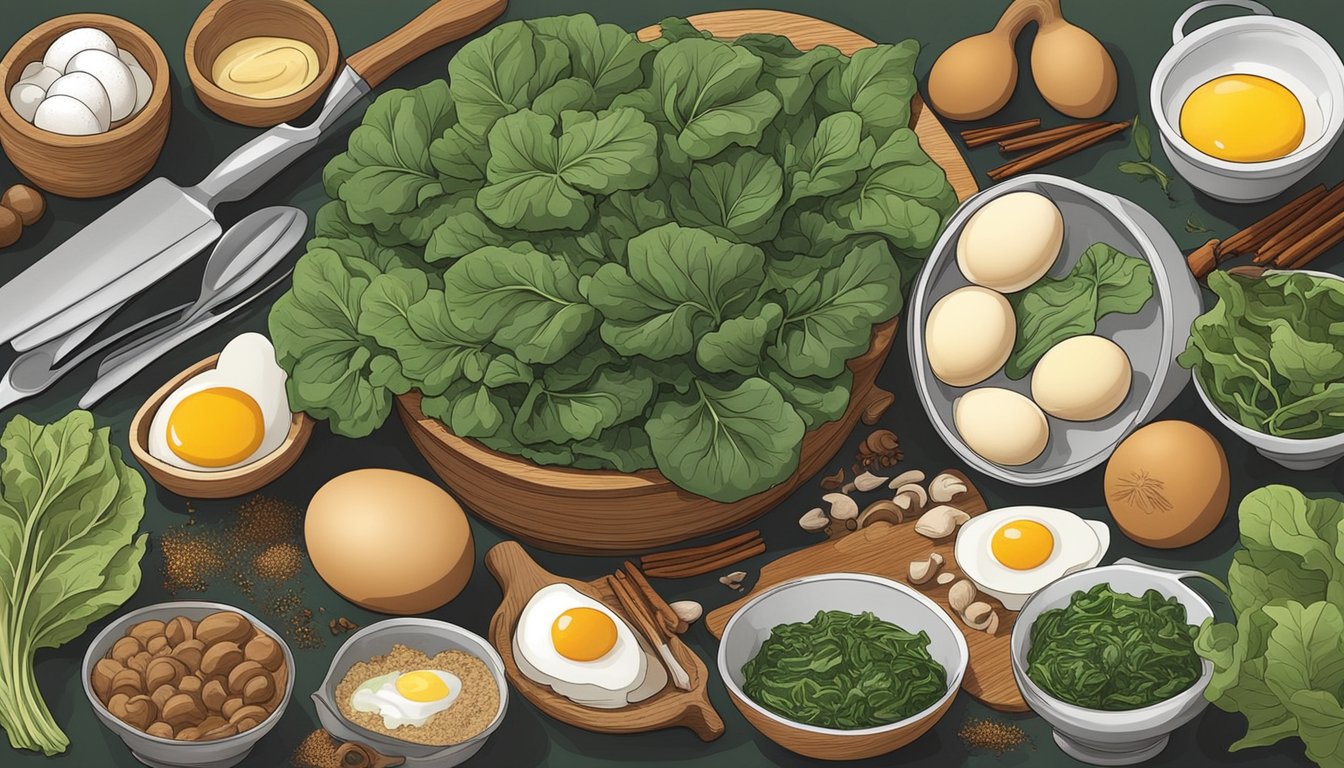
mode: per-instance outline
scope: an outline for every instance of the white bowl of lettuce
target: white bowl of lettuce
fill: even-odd
[[[1219,422],[1266,457],[1293,471],[1318,469],[1344,457],[1344,277],[1322,271],[1269,271],[1258,278],[1215,270],[1208,278],[1208,286],[1220,298],[1215,306],[1195,320],[1187,349],[1178,360],[1193,370],[1197,394]]]

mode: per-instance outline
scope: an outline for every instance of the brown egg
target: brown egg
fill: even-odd
[[[1210,433],[1195,425],[1184,421],[1169,420],[1152,423],[1136,431],[1123,441],[1110,458],[1105,470],[1104,485],[1106,501],[1116,523],[1128,537],[1139,543],[1156,548],[1179,548],[1199,541],[1215,529],[1224,516],[1229,501],[1229,467],[1223,448]]]
[[[1043,23],[1037,34],[1031,53],[1032,74],[1037,88],[1045,100],[1057,111],[1075,118],[1091,118],[1100,115],[1114,102],[1119,82],[1113,60],[1103,45],[1092,34],[1060,17]]]
[[[319,575],[341,596],[367,609],[399,616],[433,611],[455,598],[468,583],[474,564],[474,543],[466,517],[457,502],[436,484],[407,473],[383,469],[363,469],[343,474],[326,483],[312,498],[305,518],[305,538],[310,557]]]

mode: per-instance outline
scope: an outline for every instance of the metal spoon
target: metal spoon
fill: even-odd
[[[202,282],[202,296],[195,302],[180,305],[154,315],[93,344],[66,358],[121,307],[114,307],[66,334],[19,355],[0,379],[0,409],[41,393],[92,356],[129,337],[174,315],[184,318],[202,314],[212,306],[233,297],[253,284],[229,285],[252,266],[278,250],[282,258],[301,238],[306,228],[306,216],[297,208],[275,207],[261,210],[247,217],[229,229],[216,245],[209,258]],[[269,267],[252,279],[253,283],[268,271]]]

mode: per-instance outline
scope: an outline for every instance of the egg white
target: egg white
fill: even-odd
[[[403,672],[395,672],[372,678],[358,687],[351,697],[351,706],[354,710],[380,715],[386,728],[393,729],[403,726],[421,727],[434,715],[449,708],[456,700],[463,687],[461,680],[456,675],[442,670],[424,670],[440,678],[446,685],[449,692],[446,697],[432,702],[416,702],[402,696],[396,687],[396,681]]]
[[[64,72],[71,58],[81,52],[88,50],[96,50],[115,55],[118,47],[108,34],[93,27],[81,27],[62,33],[47,49],[42,60],[45,66]]]
[[[587,706],[608,708],[624,706],[629,700],[629,695],[645,683],[649,668],[647,657],[628,625],[606,606],[565,584],[553,584],[538,590],[521,612],[514,638],[517,659],[520,668],[529,679],[552,688],[558,693]],[[555,649],[551,635],[552,624],[564,611],[578,607],[589,607],[604,613],[615,622],[617,637],[612,649],[595,661],[581,662],[566,658]]]
[[[137,91],[134,77],[125,63],[118,57],[114,45],[112,53],[102,50],[84,50],[71,57],[64,71],[68,75],[75,72],[85,72],[96,78],[105,89],[110,105],[110,115],[113,122],[124,119],[133,111],[136,100]]]
[[[170,394],[156,412],[150,428],[147,447],[151,456],[179,468],[205,472],[222,471],[248,465],[270,454],[282,444],[288,432],[291,417],[285,389],[287,374],[275,361],[274,349],[267,337],[254,333],[247,333],[234,338],[221,352],[216,368],[202,373],[188,380]],[[202,467],[186,461],[173,452],[168,443],[168,421],[175,408],[188,396],[198,391],[218,387],[226,387],[244,392],[254,399],[262,412],[264,434],[260,446],[246,459],[224,467]]]
[[[959,568],[979,589],[1002,601],[1008,610],[1018,610],[1029,596],[1055,580],[1069,574],[1098,564],[1109,546],[1109,530],[1104,523],[1087,521],[1067,510],[1038,506],[1017,506],[993,510],[972,518],[959,529],[954,550],[954,557]],[[1052,552],[1040,566],[1027,570],[1016,570],[1003,565],[995,557],[991,548],[993,536],[1001,526],[1019,520],[1032,520],[1049,530],[1054,540]]]

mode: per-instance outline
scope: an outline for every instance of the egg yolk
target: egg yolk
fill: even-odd
[[[438,701],[448,697],[450,693],[449,685],[439,676],[430,671],[422,670],[417,670],[400,675],[396,680],[395,685],[398,694],[411,701],[425,703]]]
[[[601,658],[616,645],[617,629],[613,620],[602,611],[589,607],[575,607],[565,611],[554,621],[551,630],[553,644],[557,652],[570,660],[587,662]]]
[[[1035,520],[1014,520],[1002,526],[995,532],[991,541],[991,551],[995,559],[1004,566],[1017,570],[1029,570],[1040,566],[1049,558],[1054,546],[1054,537],[1047,527]]]
[[[1216,78],[1200,86],[1186,99],[1180,114],[1180,133],[1198,151],[1216,158],[1233,162],[1260,162],[1278,159],[1296,150],[1302,142],[1305,131],[1304,111],[1299,101],[1289,89],[1272,80],[1254,75],[1236,74]]]
[[[262,445],[265,429],[263,414],[257,402],[245,392],[227,387],[216,387],[198,391],[184,397],[170,414],[167,425],[167,444],[175,455],[187,462],[202,467],[224,467],[244,461]]]

